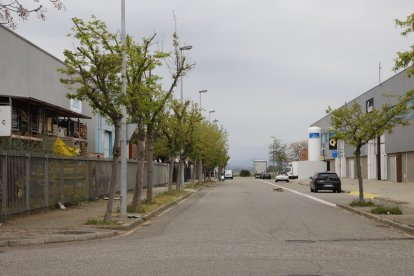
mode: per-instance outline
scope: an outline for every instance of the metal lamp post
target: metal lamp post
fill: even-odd
[[[127,152],[127,148],[128,144],[126,134],[126,107],[122,104],[122,117],[120,135],[121,156],[120,179],[121,200],[120,205],[120,213],[122,218],[125,218],[127,214]],[[125,47],[123,47],[122,54],[122,70],[121,74],[122,80],[122,86],[121,90],[122,94],[126,94],[126,56]],[[122,45],[125,46],[125,0],[121,0],[121,35]]]
[[[192,48],[192,46],[190,45],[186,45],[188,46],[183,46],[178,49],[180,49],[181,57],[182,59],[183,55],[183,51],[187,50],[191,50]],[[181,99],[180,97],[181,101],[181,104],[183,104],[183,77],[181,77]]]
[[[214,110],[210,110],[209,113],[209,123],[211,120],[211,113],[214,113],[216,111]]]
[[[200,109],[200,113],[202,113],[201,97],[202,92],[203,93],[205,93],[209,90],[200,90],[199,92],[200,96],[199,101]]]

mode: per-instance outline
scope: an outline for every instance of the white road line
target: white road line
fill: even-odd
[[[195,195],[197,193],[194,193],[192,194],[183,200],[178,203],[177,205],[179,205],[186,201],[191,197]]]
[[[171,210],[173,207],[172,207],[168,209],[156,216],[160,216],[163,215]]]
[[[259,180],[262,181],[264,183],[274,186],[278,188],[281,188],[288,191],[296,194],[313,200],[331,207],[337,207],[336,204],[323,200],[307,194],[299,192],[295,190],[280,186],[263,180]]]

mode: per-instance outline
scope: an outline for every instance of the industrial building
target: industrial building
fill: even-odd
[[[395,128],[391,134],[386,133],[364,146],[361,151],[361,160],[362,178],[367,179],[387,180],[394,182],[414,182],[414,110],[406,116],[409,121],[409,125],[404,127],[400,126]],[[330,131],[331,121],[331,117],[329,113],[328,115],[311,124],[309,131],[310,144],[314,145],[309,150],[315,150],[315,144],[321,160],[327,160],[330,171],[335,171],[342,177],[356,178],[356,164],[354,154],[354,148],[343,143],[343,141],[338,141],[337,145],[337,149],[329,149],[329,141],[330,136],[335,135]],[[351,104],[355,101],[361,105],[368,112],[373,108],[378,108],[387,103],[392,103],[398,97],[390,97],[386,95],[400,96],[403,95],[408,91],[414,89],[414,77],[408,77],[407,71],[402,71],[383,82],[354,99],[347,102]]]
[[[108,158],[112,157],[114,128],[106,123],[105,119],[98,115],[94,115],[91,108],[87,103],[68,99],[66,95],[71,92],[60,82],[61,74],[56,70],[65,66],[63,62],[7,28],[0,24],[0,107],[6,108],[11,115],[11,135],[12,139],[18,139],[43,142],[50,138],[60,136],[68,146],[80,146],[83,157],[90,155]]]

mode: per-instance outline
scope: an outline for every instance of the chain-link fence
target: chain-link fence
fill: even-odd
[[[29,212],[30,210],[52,206],[59,202],[66,204],[76,203],[81,200],[99,197],[108,194],[112,169],[112,160],[79,158],[51,157],[40,155],[27,155],[20,153],[0,152],[0,215],[5,216],[22,212]],[[154,186],[165,185],[168,181],[169,164],[155,163],[154,170]],[[128,189],[133,189],[135,185],[137,166],[136,161],[129,160],[128,163],[128,180],[127,185]],[[146,175],[144,175],[144,186],[146,186]],[[119,191],[119,183],[117,183],[116,191]]]

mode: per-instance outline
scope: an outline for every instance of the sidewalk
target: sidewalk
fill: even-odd
[[[399,207],[402,211],[403,215],[377,215],[371,214],[372,207],[352,207],[348,205],[353,199],[358,199],[359,195],[359,185],[357,179],[341,178],[343,192],[349,194],[349,198],[344,199],[341,201],[335,202],[339,208],[342,208],[362,216],[384,223],[388,225],[402,230],[413,235],[414,235],[414,182],[397,183],[388,181],[372,180],[363,179],[364,197],[367,200],[371,200],[386,207]],[[309,186],[309,179],[297,180],[297,183]]]
[[[134,218],[129,218],[122,220],[123,224],[110,226],[104,226],[86,225],[87,219],[96,219],[102,221],[104,216],[107,204],[107,200],[99,199],[95,201],[85,202],[81,205],[68,208],[63,210],[59,209],[53,209],[30,215],[24,215],[12,219],[6,222],[0,223],[0,247],[5,246],[31,245],[96,239],[111,237],[122,233],[136,226],[165,208],[176,203],[174,202],[162,207],[150,214]],[[120,200],[114,200],[113,213],[113,220],[121,220],[119,210],[120,204]],[[167,189],[167,187],[153,187],[153,194],[161,193]],[[132,201],[133,192],[128,193],[128,204]],[[142,200],[145,200],[146,191],[143,190]],[[192,189],[187,196],[196,191]]]

